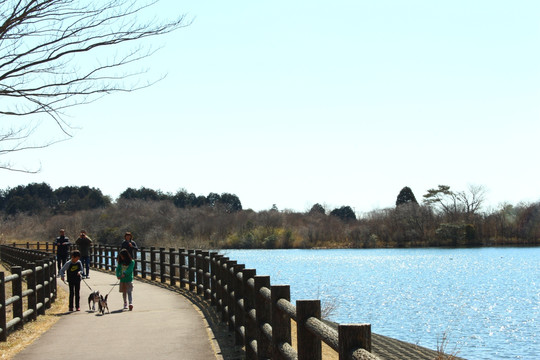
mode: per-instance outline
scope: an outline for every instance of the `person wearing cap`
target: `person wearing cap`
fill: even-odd
[[[131,232],[126,232],[124,236],[124,240],[121,245],[121,249],[126,249],[129,253],[132,259],[136,259],[137,250],[139,250],[136,243],[133,239]]]

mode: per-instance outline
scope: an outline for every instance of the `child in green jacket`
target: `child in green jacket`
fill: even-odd
[[[133,274],[135,262],[131,257],[129,253],[126,249],[122,249],[118,254],[116,271],[116,275],[120,282],[119,290],[122,294],[124,303],[124,309],[128,308],[128,300],[130,312],[133,308],[132,300],[133,282]]]

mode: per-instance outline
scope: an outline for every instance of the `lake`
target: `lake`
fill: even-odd
[[[347,249],[323,250],[225,250],[219,251],[247,268],[255,268],[258,275],[270,275],[272,285],[291,284],[291,299],[294,304],[297,299],[321,299],[323,309],[332,310],[328,319],[341,323],[372,323],[372,332],[434,349],[446,338],[448,342],[444,351],[470,360],[481,359],[540,359],[539,329],[540,313],[540,248],[502,248],[430,249]]]

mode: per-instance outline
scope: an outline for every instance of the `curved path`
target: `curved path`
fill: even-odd
[[[67,312],[60,314],[61,318],[55,325],[32,344],[15,356],[14,360],[75,358],[82,359],[169,359],[204,360],[223,359],[219,346],[209,325],[200,311],[185,297],[173,291],[139,280],[134,281],[133,301],[134,307],[133,311],[123,310],[122,294],[118,292],[118,286],[113,287],[117,281],[115,275],[90,269],[90,279],[84,279],[88,285],[81,281],[81,312]],[[104,295],[111,291],[108,298],[109,313],[102,314],[89,310],[88,305],[89,287]],[[58,283],[67,288],[58,278]]]

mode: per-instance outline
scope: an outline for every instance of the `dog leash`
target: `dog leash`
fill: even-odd
[[[109,292],[106,294],[109,295],[111,293],[114,288],[120,281],[119,279],[111,288]],[[91,292],[95,292],[94,291],[87,283],[84,279],[85,278],[81,278],[85,284],[89,289]]]
[[[87,282],[83,279],[85,278],[81,278],[86,285],[92,293],[93,292],[95,291],[87,284]]]
[[[112,291],[116,285],[119,285],[117,284],[121,281],[119,279],[111,288],[109,292],[108,292],[106,296],[108,296]]]

